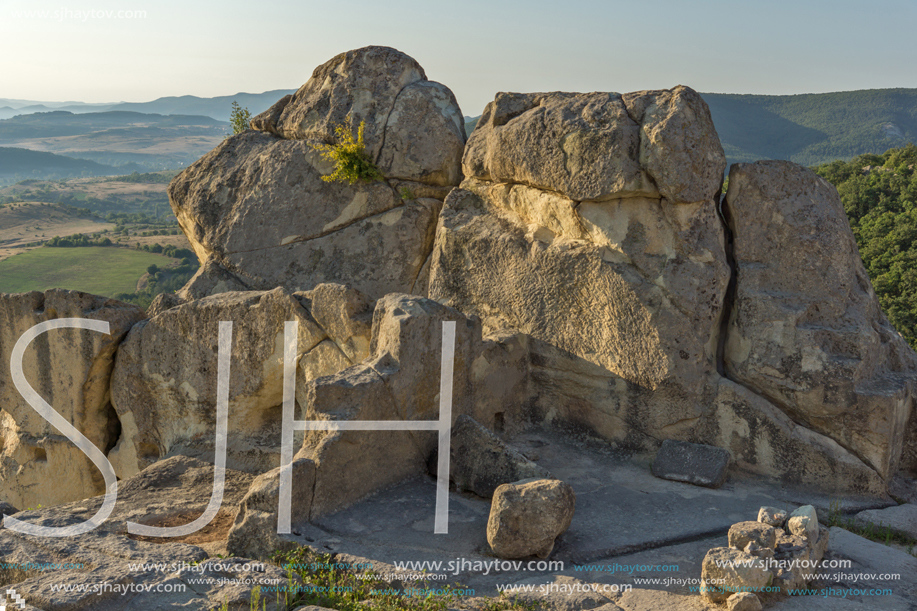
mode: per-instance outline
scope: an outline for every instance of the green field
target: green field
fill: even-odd
[[[104,247],[56,248],[43,247],[35,249],[0,261],[0,293],[13,293],[60,288],[72,289],[104,296],[110,296],[120,293],[131,293],[135,291],[137,282],[152,263],[162,267],[175,263],[173,259],[157,254],[122,248]]]

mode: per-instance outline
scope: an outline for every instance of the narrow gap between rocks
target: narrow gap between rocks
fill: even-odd
[[[725,295],[723,301],[716,354],[716,370],[724,378],[731,379],[727,373],[725,365],[725,347],[727,339],[729,323],[734,306],[737,289],[737,277],[738,273],[734,250],[734,237],[730,226],[731,214],[726,203],[726,195],[721,191],[715,200],[718,216],[722,224],[724,235],[725,254],[730,273]]]

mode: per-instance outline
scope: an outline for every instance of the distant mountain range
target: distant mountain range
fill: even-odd
[[[832,93],[779,96],[704,93],[700,94],[707,103],[729,164],[767,159],[783,159],[809,166],[840,159],[847,160],[864,153],[880,154],[891,148],[917,141],[917,89],[885,89]],[[466,117],[466,131],[470,134],[479,117]]]
[[[165,97],[146,103],[86,104],[79,102],[43,102],[0,98],[0,146],[37,150],[90,160],[109,167],[133,164],[145,171],[184,168],[218,144],[229,131],[228,120],[233,100],[255,115],[270,107],[276,100],[295,90],[277,90],[256,94],[243,93],[206,99],[194,96]],[[838,159],[848,160],[862,153],[879,153],[917,140],[917,89],[885,89],[833,93],[777,96],[704,93],[729,163],[762,159],[787,159],[805,165],[814,165]],[[467,118],[466,129],[470,133],[478,118]],[[18,116],[1,120],[11,112]]]
[[[125,111],[169,115],[193,115],[206,116],[221,121],[229,121],[232,101],[237,101],[241,107],[249,109],[253,116],[268,109],[276,101],[296,90],[275,90],[257,94],[239,93],[234,95],[205,98],[193,96],[163,97],[150,102],[136,103],[124,102],[108,104],[88,104],[80,102],[43,102],[0,98],[0,120],[20,115],[57,110],[68,111],[76,114],[115,111]]]

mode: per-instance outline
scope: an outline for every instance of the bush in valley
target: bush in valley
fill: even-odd
[[[917,350],[917,170],[917,146],[910,144],[904,147],[889,150],[880,155],[872,154],[861,155],[848,162],[836,161],[812,168],[836,187],[851,225],[861,256],[883,310],[892,324],[913,347]]]
[[[76,234],[62,238],[55,236],[43,244],[48,247],[85,247],[112,246],[113,242],[109,238],[100,236],[98,237],[87,236],[82,234]]]
[[[177,248],[173,246],[162,247],[156,244],[164,255],[180,259],[178,267],[161,268],[154,264],[147,268],[147,284],[142,290],[132,293],[121,293],[114,295],[115,299],[135,304],[145,309],[149,307],[155,297],[162,293],[173,293],[183,287],[198,270],[199,264],[193,253],[187,249]]]
[[[134,172],[129,175],[112,177],[105,179],[105,182],[121,182],[130,183],[153,184],[169,184],[173,177],[178,174],[178,171],[167,171],[156,173],[142,173]]]

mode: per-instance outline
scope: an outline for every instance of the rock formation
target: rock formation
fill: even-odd
[[[737,291],[727,334],[725,362],[729,377],[769,399],[796,421],[837,441],[887,479],[896,472],[904,441],[905,429],[912,407],[917,357],[881,312],[836,190],[826,180],[791,162],[765,161],[732,166],[725,204],[734,241],[734,255],[737,268]]]
[[[70,290],[0,296],[0,502],[5,510],[95,498],[70,509],[83,516],[105,489],[91,461],[34,413],[12,386],[7,365],[17,337],[40,321],[73,317],[109,321],[110,336],[68,329],[42,335],[25,353],[30,385],[107,455],[135,504],[141,482],[168,492],[180,481],[201,489],[201,470],[214,456],[218,324],[232,320],[228,450],[232,509],[220,522],[232,553],[261,557],[290,543],[276,534],[286,321],[297,321],[295,420],[345,422],[360,420],[436,421],[440,416],[442,323],[457,323],[453,376],[453,480],[460,488],[495,497],[494,551],[501,556],[547,555],[570,522],[575,494],[559,480],[514,481],[549,473],[503,445],[515,435],[536,427],[595,443],[625,455],[715,445],[708,476],[678,475],[678,479],[719,485],[727,478],[756,478],[828,492],[882,497],[895,474],[917,477],[917,419],[913,405],[917,358],[881,313],[834,189],[803,167],[775,161],[733,165],[726,197],[720,195],[725,159],[705,102],[689,87],[631,93],[499,93],[466,143],[461,111],[447,87],[428,80],[417,62],[392,48],[368,47],[339,55],[316,69],[310,80],[176,177],[168,189],[172,207],[203,265],[179,294],[159,296],[148,311]],[[367,431],[330,429],[295,432],[294,522],[305,527],[392,485],[425,474],[439,437],[431,430]],[[799,575],[717,566],[715,560],[821,557],[827,540],[812,510],[793,515],[765,506],[756,523],[738,523],[727,547],[710,551],[704,573],[736,584],[796,587]],[[314,147],[334,142],[340,125],[355,132],[363,124],[366,152],[384,179],[346,184],[321,180],[333,169]],[[202,507],[182,497],[183,513],[168,513],[157,499],[158,523],[191,521]],[[25,559],[33,543],[6,533],[0,544]],[[202,560],[202,551],[174,546],[177,559]],[[41,576],[11,575],[3,583],[37,580]],[[740,596],[728,604],[754,607],[755,600]],[[530,491],[536,509],[524,509]]]
[[[412,292],[430,252],[442,198],[461,178],[461,158],[465,143],[464,120],[451,90],[427,79],[422,68],[411,58],[391,48],[369,47],[341,54],[316,69],[311,79],[293,96],[285,98],[251,122],[254,129],[230,138],[176,177],[168,189],[173,210],[204,266],[182,296],[193,298],[241,288],[268,290],[281,286],[290,291],[307,290],[325,281],[346,284],[377,298],[393,292]],[[349,185],[321,181],[333,167],[313,147],[335,142],[337,125],[354,131],[364,123],[366,151],[387,180]]]
[[[144,315],[140,308],[109,299],[75,291],[53,289],[43,293],[37,292],[10,295],[0,294],[0,454],[0,499],[19,508],[65,503],[101,494],[106,490],[101,475],[89,458],[33,409],[14,386],[10,367],[13,348],[22,335],[37,324],[59,318],[80,318],[109,322],[110,335],[83,329],[52,329],[38,336],[25,350],[22,363],[27,383],[63,417],[105,453],[114,446],[118,438],[120,423],[111,403],[110,382],[116,351],[125,335]]]

